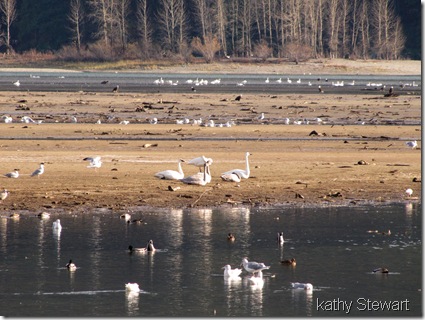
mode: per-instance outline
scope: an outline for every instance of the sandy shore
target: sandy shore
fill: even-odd
[[[158,94],[154,95],[101,93],[93,94],[72,93],[2,92],[0,106],[4,114],[11,114],[16,122],[0,125],[2,174],[19,168],[21,175],[18,179],[2,177],[0,186],[9,190],[11,195],[0,204],[3,213],[13,210],[28,210],[33,213],[57,209],[73,212],[95,207],[122,210],[138,206],[171,207],[251,205],[353,205],[366,202],[420,201],[421,184],[412,180],[421,178],[421,102],[419,96],[404,96],[384,98],[382,94],[341,96],[337,95],[246,95],[239,103],[230,96],[225,100],[215,94]],[[213,158],[212,182],[205,187],[185,185],[179,181],[167,181],[154,178],[154,172],[170,169],[176,170],[178,158],[188,160],[201,155]],[[245,168],[244,153],[251,152],[250,161],[251,177],[238,183],[223,182],[219,177],[222,172],[236,168]],[[175,119],[214,119],[216,123],[234,120],[237,124],[229,128],[209,127],[176,124]],[[96,155],[102,156],[103,165],[99,170],[88,169],[84,157]],[[284,117],[295,119],[311,119],[308,125],[279,124]],[[21,123],[20,118],[25,115],[44,120],[41,125]],[[45,163],[45,173],[38,178],[29,177],[41,161]],[[199,170],[195,167],[183,163],[184,174],[193,175]],[[409,149],[404,143],[409,140],[419,140],[419,149]],[[412,198],[408,200],[404,192],[408,187],[414,190]],[[76,115],[82,122],[71,124],[70,115]],[[158,125],[148,124],[153,116],[160,120]],[[320,125],[312,121],[319,116],[326,123]],[[264,121],[256,120],[261,111],[266,115]],[[123,120],[131,121],[129,125],[118,124]],[[111,114],[115,117],[111,124],[107,119]],[[22,98],[29,110],[22,109]],[[100,118],[103,124],[94,124]],[[315,130],[319,135],[309,135]]]

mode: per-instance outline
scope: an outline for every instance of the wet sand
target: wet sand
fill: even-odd
[[[421,179],[421,96],[412,95],[384,98],[382,93],[374,95],[322,95],[318,94],[246,95],[239,101],[235,101],[233,95],[205,94],[165,94],[99,93],[95,94],[44,92],[2,92],[0,106],[3,114],[10,114],[14,119],[13,123],[0,125],[2,174],[19,168],[21,175],[18,179],[2,177],[0,186],[9,190],[10,194],[0,205],[4,213],[13,210],[28,210],[33,213],[58,209],[77,213],[87,208],[106,208],[116,210],[130,210],[137,206],[166,207],[192,207],[245,205],[254,206],[280,205],[305,206],[353,205],[369,202],[420,201],[421,183],[412,181]],[[178,158],[188,160],[201,155],[213,158],[211,183],[206,186],[190,186],[178,181],[158,180],[153,173],[168,169],[176,170]],[[238,183],[224,182],[219,178],[222,172],[232,169],[245,167],[244,153],[251,152],[250,161],[251,177]],[[176,124],[176,119],[213,119],[216,123],[235,122],[236,126],[212,128],[188,124]],[[87,168],[84,156],[102,156],[103,166],[96,170]],[[41,161],[45,163],[45,173],[38,178],[29,176]],[[20,118],[25,115],[44,121],[41,125],[21,123]],[[282,124],[285,117],[295,120],[310,119],[309,125]],[[183,163],[185,175],[198,173],[197,168]],[[418,149],[408,148],[404,143],[410,140],[418,140]],[[405,193],[406,188],[412,188],[414,193],[409,199]],[[158,118],[158,125],[148,124],[153,117]],[[325,122],[319,125],[314,121],[318,116]],[[70,123],[73,115],[79,119],[79,123]],[[266,114],[263,121],[256,118],[262,113]],[[123,120],[131,121],[128,125],[118,124]],[[102,124],[94,124],[100,119]]]

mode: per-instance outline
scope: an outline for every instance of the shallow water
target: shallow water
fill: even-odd
[[[78,215],[52,213],[51,218],[42,220],[34,216],[23,216],[19,219],[6,218],[4,212],[0,221],[0,315],[9,316],[192,316],[266,316],[270,317],[317,316],[343,316],[348,313],[353,316],[422,316],[422,222],[421,205],[416,203],[401,204],[374,206],[319,208],[296,208],[172,210],[162,211],[154,209],[132,212],[132,218],[143,218],[143,224],[127,224],[118,213],[93,211]],[[222,266],[228,264],[237,268],[244,256],[271,266],[264,273],[264,285],[252,286],[245,271],[240,280],[225,281]],[[129,243],[136,247],[144,247],[151,238],[158,250],[152,254],[128,254],[127,249]],[[312,294],[290,288],[290,282],[311,282],[314,287]],[[142,291],[138,293],[126,293],[125,283],[137,282]],[[391,301],[403,311],[384,311],[378,304]],[[281,265],[279,260],[295,257],[297,261],[296,267]],[[59,234],[53,231],[52,224],[59,217],[63,228]],[[78,268],[75,272],[69,272],[64,266],[72,258]],[[277,232],[283,232],[285,241],[282,247],[276,243]],[[371,271],[379,267],[389,268],[389,274],[376,274]],[[236,234],[236,241],[230,244],[226,238],[229,232]],[[352,302],[350,310],[343,309],[344,303]],[[380,234],[389,230],[391,235]],[[377,229],[380,233],[368,233]]]

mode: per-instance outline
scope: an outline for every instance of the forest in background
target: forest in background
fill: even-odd
[[[253,57],[265,60],[269,58],[281,58],[296,62],[320,57],[360,59],[421,59],[421,2],[416,0],[222,0],[21,0],[0,0],[0,51],[9,54],[31,52],[52,53],[63,60],[90,61],[107,61],[121,59],[177,59],[189,62],[192,56],[203,57],[207,63],[218,57]]]

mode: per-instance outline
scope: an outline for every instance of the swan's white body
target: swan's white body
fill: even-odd
[[[4,176],[10,178],[18,178],[19,176],[19,169],[14,169],[14,171],[10,172],[5,174]]]
[[[243,266],[246,271],[252,273],[256,273],[260,271],[265,270],[270,268],[270,266],[267,266],[263,263],[251,262],[250,263],[246,257],[244,259],[243,257],[242,264]]]
[[[84,161],[88,161],[90,162],[89,166],[86,167],[88,168],[94,168],[96,169],[101,167],[102,165],[101,157],[99,156],[95,156],[97,157],[87,157],[82,160]]]
[[[241,180],[241,179],[240,175],[236,172],[231,172],[233,173],[225,173],[221,175],[221,179],[224,181],[233,182],[240,182]]]
[[[31,175],[31,177],[35,176],[39,177],[40,175],[44,173],[44,163],[41,163],[39,168],[34,171]]]
[[[226,265],[223,267],[224,271],[224,277],[227,278],[238,278],[241,273],[242,273],[242,269],[237,268],[233,269],[232,269],[230,265]]]
[[[181,163],[185,161],[181,159],[178,163],[178,171],[172,170],[167,170],[155,173],[155,175],[154,176],[160,179],[169,180],[179,180],[184,178],[184,174],[181,165]]]
[[[295,289],[302,289],[308,292],[312,292],[313,290],[313,285],[310,283],[304,283],[294,282],[296,283],[291,283],[292,288]]]
[[[209,166],[208,164],[204,164],[204,172],[198,172],[198,173],[191,176],[186,177],[182,179],[180,179],[180,181],[186,184],[197,185],[205,186],[207,184],[211,182],[211,175],[209,170]]]
[[[204,167],[205,164],[211,165],[213,162],[214,161],[210,158],[206,158],[206,157],[202,155],[202,156],[192,159],[186,163],[196,166],[200,168]]]
[[[126,291],[136,292],[140,292],[140,289],[138,284],[136,283],[128,283],[124,285],[126,286],[125,287]]]
[[[223,175],[228,174],[234,173],[238,174],[241,178],[246,179],[248,179],[250,175],[250,170],[248,158],[251,154],[248,152],[246,152],[245,157],[246,166],[245,170],[241,169],[234,169],[223,173]]]
[[[411,197],[413,193],[413,190],[410,188],[409,188],[405,190],[405,194],[406,193],[408,197]]]

